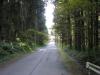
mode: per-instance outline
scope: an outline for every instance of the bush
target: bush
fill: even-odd
[[[12,54],[13,53],[12,46],[11,44],[7,43],[3,43],[5,42],[1,43],[0,42],[0,47],[2,50]]]

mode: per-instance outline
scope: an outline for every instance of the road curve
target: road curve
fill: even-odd
[[[64,67],[64,66],[61,61],[59,57],[59,55],[56,47],[54,43],[55,42],[52,42],[50,43],[46,46],[42,48],[38,49],[39,50],[35,53],[33,53],[27,56],[22,58],[19,60],[18,60],[15,62],[5,67],[0,69],[0,75],[69,75],[65,68]]]

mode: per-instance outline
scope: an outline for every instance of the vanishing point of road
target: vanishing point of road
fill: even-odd
[[[64,67],[64,66],[60,59],[57,47],[55,46],[54,42],[49,43],[48,45],[37,50],[36,52],[22,58],[18,60],[17,60],[14,62],[2,68],[0,68],[0,75],[69,75],[65,68]]]

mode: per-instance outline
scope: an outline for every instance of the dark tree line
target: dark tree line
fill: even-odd
[[[6,53],[10,51],[13,52],[14,51],[20,50],[19,47],[23,47],[21,48],[25,51],[24,49],[28,50],[36,46],[37,45],[43,45],[47,40],[47,29],[45,25],[45,18],[44,14],[45,10],[44,8],[45,4],[43,1],[44,0],[0,0],[0,55],[8,54]],[[14,49],[13,51],[12,49],[13,49]],[[18,50],[16,50],[15,49],[16,49]]]
[[[100,28],[99,25],[100,19],[98,19],[100,14],[100,1],[98,0],[56,0],[55,4],[56,6],[55,11],[55,15],[54,13],[55,17],[54,21],[55,23],[55,27],[54,25],[56,36],[56,40],[58,43],[59,39],[61,43],[65,45],[71,49],[74,49],[80,53],[81,51],[83,54],[86,62],[87,61],[91,61],[96,63],[97,62],[99,63],[100,52],[99,48],[100,50],[100,40],[99,42],[100,36],[99,38],[100,34],[99,32]]]
[[[8,42],[12,41],[16,41],[16,38],[21,36],[21,34],[25,32],[29,29],[33,29],[40,32],[47,32],[46,29],[45,24],[44,9],[44,2],[41,0],[1,0],[0,3],[0,40],[3,41],[8,41]],[[40,39],[41,41],[43,40],[41,39]]]

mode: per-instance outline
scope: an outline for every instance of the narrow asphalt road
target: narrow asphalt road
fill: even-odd
[[[33,53],[27,56],[22,58],[23,59],[18,60],[15,62],[5,67],[0,69],[0,75],[69,75],[65,68],[64,67],[64,66],[61,61],[59,57],[59,54],[55,45],[54,42],[52,42],[50,43],[46,46],[42,48],[38,49],[39,50],[35,53]]]

